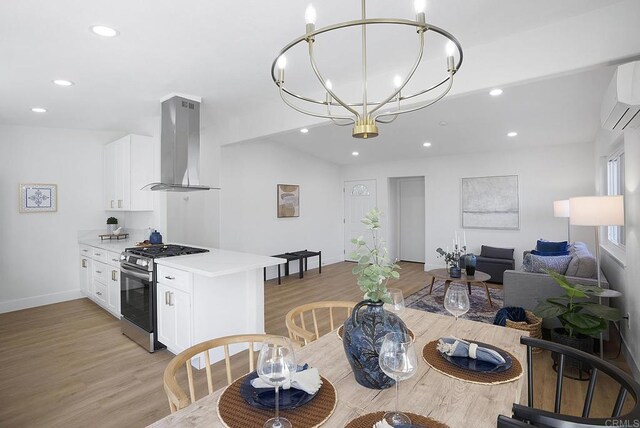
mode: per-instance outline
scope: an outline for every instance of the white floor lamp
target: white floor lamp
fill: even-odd
[[[567,218],[568,237],[567,242],[571,244],[570,231],[571,233],[570,210],[570,200],[560,200],[558,201],[554,201],[553,205],[554,207],[554,217],[559,218]]]
[[[578,226],[595,226],[596,247],[597,279],[597,285],[601,288],[600,254],[600,231],[602,226],[624,226],[624,203],[622,194],[617,196],[600,196],[580,197],[570,198],[570,224]],[[600,357],[603,358],[603,335],[601,332],[600,337]],[[601,303],[601,296],[598,301]]]

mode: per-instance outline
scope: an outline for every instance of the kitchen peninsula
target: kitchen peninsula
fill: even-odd
[[[262,268],[283,263],[279,258],[211,248],[206,248],[207,252],[155,259],[155,285],[147,289],[155,290],[157,329],[157,340],[175,354],[197,343],[222,336],[251,333],[264,333],[264,285]],[[119,252],[135,245],[125,241],[101,242],[80,239],[81,275],[82,291],[95,302],[111,312],[116,317],[120,318],[120,298],[131,298],[131,289],[128,297],[120,285],[122,275],[119,268]],[[213,361],[223,358],[223,354],[211,354]],[[205,362],[194,361],[194,366],[201,368]],[[241,350],[231,347],[232,354]],[[109,284],[102,286],[105,279]]]

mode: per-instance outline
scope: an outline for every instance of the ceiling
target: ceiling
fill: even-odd
[[[600,107],[605,90],[615,72],[611,66],[504,88],[502,96],[492,97],[486,91],[455,97],[446,98],[433,106],[415,113],[402,115],[393,123],[380,126],[380,137],[367,140],[352,138],[350,127],[341,127],[330,124],[310,128],[308,134],[301,134],[298,130],[268,137],[270,141],[297,149],[336,164],[354,164],[486,151],[558,144],[593,142],[600,125]],[[513,131],[519,134],[515,137],[508,137],[507,133]],[[430,142],[432,147],[424,148],[423,142]],[[359,156],[352,156],[352,151],[357,151]],[[443,120],[447,126],[439,125]]]
[[[159,116],[159,98],[173,92],[200,95],[204,100],[204,122],[217,111],[241,109],[245,104],[277,99],[277,92],[269,76],[270,64],[282,46],[303,32],[305,2],[294,0],[247,1],[175,0],[2,0],[0,6],[0,123],[20,125],[142,132],[150,119]],[[506,127],[519,127],[522,137],[510,143],[526,144],[540,136],[535,130],[549,113],[523,101],[527,91],[536,95],[537,90],[513,87],[492,105],[493,116],[483,109],[487,102],[483,94],[452,100],[422,114],[423,123],[415,117],[398,119],[397,130],[404,124],[416,128],[397,137],[395,144],[417,144],[430,137],[434,143],[434,154],[443,143],[452,148],[466,138],[481,139],[477,144],[498,144]],[[618,0],[432,0],[428,2],[427,21],[451,31],[468,48],[613,4]],[[558,139],[580,140],[591,127],[581,128],[588,108],[574,98],[564,102],[558,91],[580,92],[548,81],[540,87],[554,93],[557,103],[572,103],[571,109],[551,108],[560,116],[575,124],[571,130],[582,129],[571,138],[560,131],[570,131],[557,124]],[[358,17],[358,0],[324,0],[317,3],[319,26]],[[415,50],[415,44],[399,45],[384,33],[370,36],[384,54],[371,62],[381,67],[378,73],[396,73],[388,65],[399,66],[393,60]],[[390,16],[412,18],[412,0],[369,0],[370,16]],[[336,57],[330,58],[319,48],[319,60],[333,74],[346,67],[355,47],[343,42],[335,47]],[[120,31],[119,37],[107,39],[91,34],[89,27],[96,24],[108,25]],[[324,132],[326,137],[338,142],[345,129],[327,128],[308,135],[307,144]],[[365,143],[385,151],[383,156],[394,157],[384,137]],[[605,77],[595,73],[579,77],[598,89]],[[451,122],[447,129],[434,128],[431,118],[438,116]],[[54,79],[67,79],[76,83],[64,89],[50,83]],[[344,164],[343,154],[336,146],[329,157]],[[37,106],[48,108],[47,114],[33,114],[30,109]],[[291,59],[292,72],[302,65],[294,54]],[[340,144],[350,152],[355,142],[348,140]],[[283,143],[296,144],[293,136],[283,136]],[[583,95],[590,104],[596,91]],[[297,83],[303,87],[314,83],[301,79]],[[530,124],[514,122],[517,117],[526,118]],[[368,151],[362,147],[362,160],[367,159]],[[527,114],[516,114],[513,105]],[[534,104],[539,107],[544,100],[540,97]],[[487,119],[496,122],[490,128],[486,123]]]

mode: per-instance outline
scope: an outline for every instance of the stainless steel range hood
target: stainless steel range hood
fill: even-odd
[[[142,190],[187,192],[192,191],[218,189],[210,186],[201,185],[199,181],[200,135],[200,102],[179,96],[174,96],[162,102],[161,129],[161,182],[148,184]]]

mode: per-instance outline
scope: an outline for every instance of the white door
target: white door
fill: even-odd
[[[345,224],[345,260],[349,260],[348,256],[353,250],[355,246],[351,243],[351,239],[362,235],[366,240],[370,239],[370,233],[360,221],[366,213],[377,206],[376,191],[376,180],[361,180],[359,181],[345,181],[344,186],[345,210],[344,218]]]
[[[403,179],[399,180],[399,227],[400,231],[399,248],[399,260],[425,263],[425,187],[424,178],[419,178]]]
[[[170,301],[170,293],[175,290],[159,283],[157,285],[157,315],[158,337],[158,341],[162,343],[175,353],[177,332],[176,331],[176,311],[175,305],[172,305]]]

